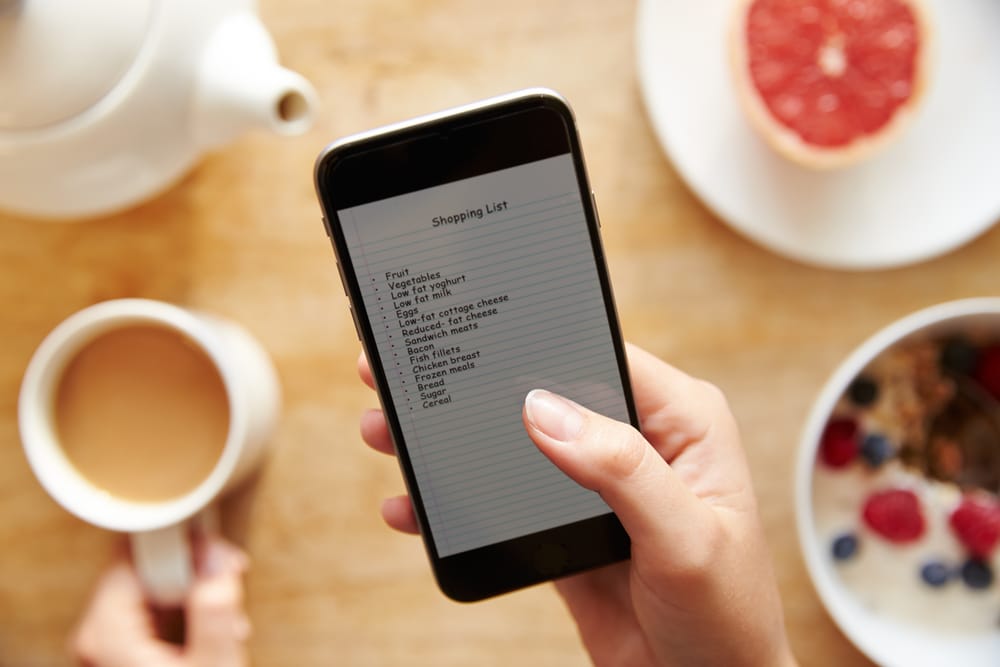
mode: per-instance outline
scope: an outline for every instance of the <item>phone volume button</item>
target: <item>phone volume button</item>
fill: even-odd
[[[358,340],[360,341],[361,339],[360,329],[358,323],[357,317],[353,307],[349,306],[349,310],[354,326]]]
[[[342,265],[336,260],[336,267],[337,265],[338,272],[342,286],[345,296],[347,296],[348,292],[346,288],[346,281],[345,276]]]
[[[332,238],[332,233],[330,224],[328,220],[325,216],[322,216],[322,220],[323,226],[328,237]]]
[[[600,229],[602,227],[596,201],[596,194],[592,189],[591,193],[592,205],[594,213],[595,218]]]

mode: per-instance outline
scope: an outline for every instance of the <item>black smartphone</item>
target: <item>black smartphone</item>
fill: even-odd
[[[533,88],[338,140],[321,153],[314,168],[317,191],[359,337],[366,352],[433,570],[442,592],[458,601],[473,601],[627,558],[631,545],[619,521],[599,495],[576,485],[540,453],[527,435],[521,417],[524,397],[533,388],[549,389],[610,417],[637,425],[622,340],[600,240],[598,218],[572,113],[566,102],[552,91]]]

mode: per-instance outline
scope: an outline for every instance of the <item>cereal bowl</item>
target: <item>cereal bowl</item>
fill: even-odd
[[[1000,298],[980,298],[949,302],[916,312],[884,328],[858,347],[832,374],[813,405],[802,434],[796,470],[796,512],[800,543],[811,579],[828,612],[847,637],[872,660],[884,665],[913,667],[952,664],[975,667],[1000,663],[1000,501],[996,496],[1000,479]]]

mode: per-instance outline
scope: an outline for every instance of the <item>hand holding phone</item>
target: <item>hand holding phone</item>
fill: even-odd
[[[621,524],[598,494],[580,487],[545,459],[526,435],[520,414],[524,395],[535,387],[556,391],[605,414],[635,423],[622,344],[601,246],[597,218],[572,115],[564,101],[551,92],[534,89],[352,137],[333,144],[317,160],[316,185],[342,277],[438,583],[445,593],[458,600],[475,600],[629,557],[629,543]]]
[[[362,378],[377,391],[383,408],[363,417],[362,437],[377,450],[398,454],[409,494],[385,503],[383,514],[393,527],[422,535],[441,589],[456,599],[470,601],[555,577],[595,664],[667,664],[794,665],[784,631],[781,608],[736,427],[721,392],[632,347],[630,384],[603,258],[595,212],[569,107],[549,92],[528,91],[336,143],[317,163],[317,186],[368,362],[362,358]],[[401,336],[403,345],[426,344],[430,360],[447,357],[439,377],[424,378],[429,360],[415,355],[396,362]],[[413,398],[425,380],[445,382],[430,389],[444,393]],[[391,314],[383,314],[385,291],[394,289]],[[632,561],[597,569],[628,556],[630,535]]]
[[[525,405],[526,428],[537,447],[574,481],[601,494],[622,520],[632,540],[632,560],[555,581],[576,623],[594,665],[667,665],[716,664],[737,667],[790,667],[796,664],[784,630],[782,606],[759,519],[736,424],[723,396],[715,387],[684,374],[635,346],[627,346],[632,385],[644,432],[572,404],[564,407],[577,414],[567,416],[551,406],[540,407],[558,426],[553,431],[528,415],[540,406]],[[383,414],[375,409],[362,417],[361,429],[364,440],[376,450],[392,455],[392,443]],[[407,497],[387,499],[381,511],[388,525],[404,532],[418,532],[412,507]],[[375,386],[363,355],[358,367],[365,384]],[[580,424],[574,435],[566,436],[566,422]]]

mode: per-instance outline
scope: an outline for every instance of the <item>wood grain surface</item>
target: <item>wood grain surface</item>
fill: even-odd
[[[356,378],[355,361],[359,349],[312,189],[311,168],[319,149],[337,136],[521,87],[544,84],[563,92],[575,108],[601,215],[610,269],[626,337],[725,390],[741,424],[782,592],[793,646],[804,666],[869,665],[835,627],[813,591],[797,546],[791,478],[799,432],[813,397],[838,361],[875,329],[915,309],[953,298],[997,293],[1000,232],[995,230],[945,257],[901,270],[849,274],[811,268],[775,256],[743,239],[714,217],[685,186],[653,137],[635,77],[634,3],[602,0],[469,0],[266,0],[260,9],[286,64],[315,83],[323,106],[311,132],[291,140],[253,133],[206,157],[179,183],[145,205],[119,215],[79,224],[41,223],[0,215],[0,666],[67,665],[65,641],[117,537],[73,519],[45,494],[28,469],[17,430],[16,405],[20,379],[33,350],[52,327],[74,311],[103,299],[138,295],[194,306],[239,320],[262,341],[279,368],[286,406],[270,459],[255,480],[224,503],[226,525],[253,557],[248,586],[252,659],[257,667],[339,665],[586,665],[575,629],[551,587],[543,586],[469,607],[450,602],[435,589],[419,540],[390,532],[377,516],[380,500],[403,489],[395,461],[366,449],[358,434],[358,416],[374,399]]]

